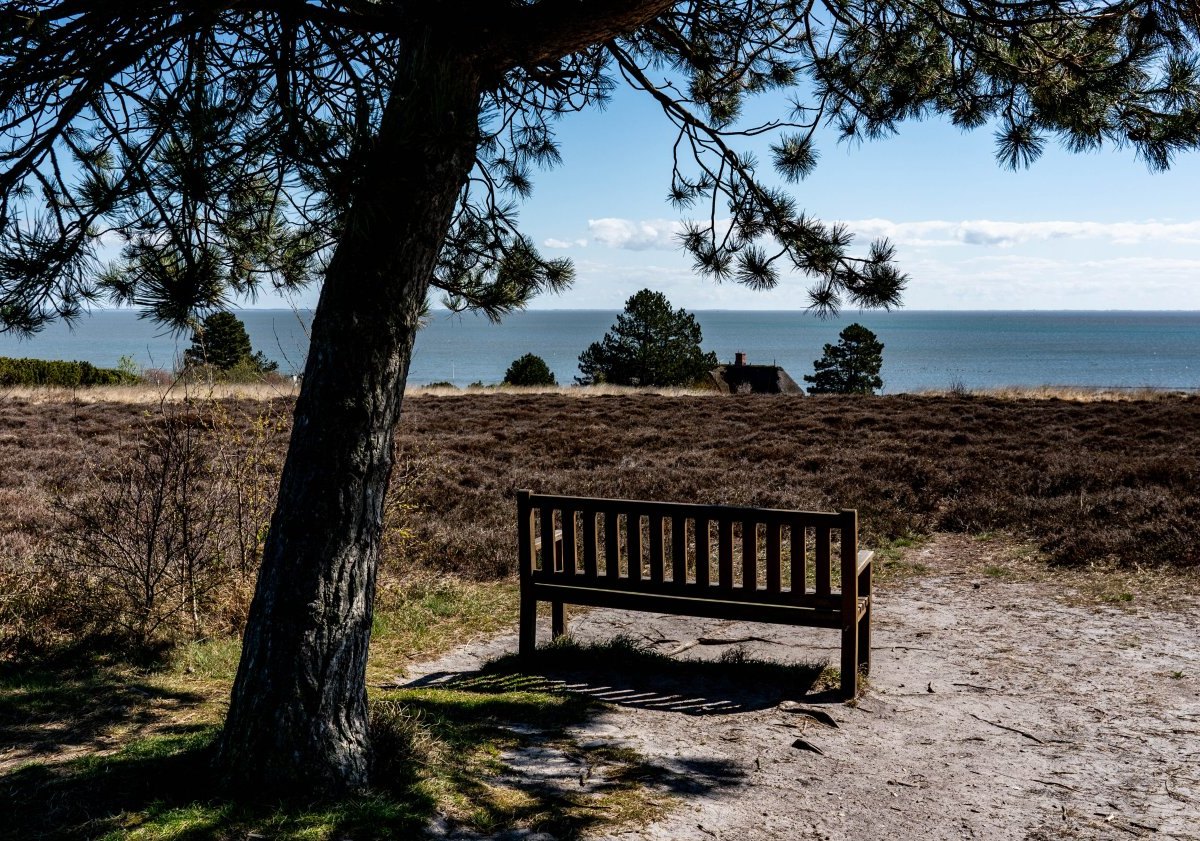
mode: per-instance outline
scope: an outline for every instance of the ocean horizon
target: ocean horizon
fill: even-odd
[[[706,351],[714,351],[723,363],[741,351],[750,363],[779,364],[798,382],[813,370],[813,362],[847,324],[858,322],[875,332],[884,345],[883,394],[930,390],[1047,386],[1200,390],[1200,311],[939,311],[847,312],[824,321],[805,311],[695,310]],[[435,311],[417,338],[408,380],[413,386],[445,381],[458,386],[501,382],[509,363],[528,352],[543,357],[562,385],[574,382],[579,354],[613,325],[618,311],[558,309],[515,312],[497,326],[478,316]],[[0,356],[79,360],[113,368],[123,356],[146,368],[174,369],[191,336],[174,334],[128,310],[95,310],[72,326],[57,322],[29,339],[0,333]],[[254,347],[279,364],[281,373],[300,373],[306,358],[311,311],[284,309],[234,310],[245,323]]]

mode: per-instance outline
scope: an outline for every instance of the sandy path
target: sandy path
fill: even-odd
[[[695,780],[694,790],[676,788],[677,806],[661,822],[601,836],[613,839],[917,839],[1200,838],[1200,601],[1193,594],[1179,610],[1078,606],[1047,592],[1044,584],[1003,580],[972,573],[999,547],[961,537],[943,535],[908,558],[929,568],[927,574],[879,589],[873,671],[870,688],[855,706],[824,704],[841,725],[833,730],[781,709],[771,687],[745,688],[729,702],[710,691],[706,706],[609,691],[619,703],[578,733],[579,740],[606,740],[634,747],[654,763]],[[785,661],[837,660],[834,632],[594,610],[572,623],[572,634],[584,640],[637,631],[668,652],[703,637],[765,639],[744,645],[753,654]],[[417,675],[469,671],[483,660],[515,647],[514,636],[459,649],[416,670]],[[686,656],[717,657],[721,646],[690,647]],[[825,752],[820,755],[791,746],[800,736]]]

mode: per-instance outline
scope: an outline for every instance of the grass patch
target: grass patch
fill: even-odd
[[[403,581],[385,579],[379,586],[372,632],[371,656],[368,666],[368,681],[373,683],[386,682],[406,673],[407,664],[416,658],[429,659],[455,645],[516,625],[519,612],[519,599],[516,585],[508,581],[471,581],[425,571],[415,571]]]
[[[594,700],[568,693],[523,689],[514,678],[511,690],[495,685],[479,692],[462,689],[403,689],[373,695],[372,728],[376,748],[375,789],[360,796],[310,805],[234,802],[227,797],[210,766],[218,728],[204,725],[189,732],[132,739],[115,751],[50,762],[30,762],[0,775],[0,802],[6,803],[6,832],[21,839],[173,839],[266,837],[276,839],[375,839],[416,837],[437,813],[455,823],[483,833],[515,827],[551,832],[560,839],[576,838],[588,828],[618,820],[644,819],[658,813],[662,799],[644,785],[660,774],[632,751],[595,745],[583,747],[564,735],[565,726],[582,723],[600,707]],[[553,753],[576,764],[595,784],[584,786],[572,778],[570,785],[532,784],[508,767],[512,758],[530,750]]]

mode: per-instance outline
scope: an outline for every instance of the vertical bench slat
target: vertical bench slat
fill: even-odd
[[[771,593],[779,593],[781,589],[781,524],[777,522],[767,522],[766,527],[766,590]]]
[[[640,580],[642,576],[641,562],[642,558],[641,515],[630,511],[626,516],[626,525],[628,565],[628,576],[630,580]]]
[[[718,520],[718,568],[719,578],[718,585],[720,589],[732,591],[733,587],[733,524],[731,520],[723,518]]]
[[[589,578],[595,578],[597,574],[598,561],[597,530],[596,524],[597,512],[593,510],[581,512],[583,527],[583,575]]]
[[[831,592],[831,566],[832,565],[830,527],[820,526],[816,528],[815,576],[817,596],[829,596]]]
[[[557,572],[556,555],[556,547],[554,517],[554,509],[548,505],[544,504],[540,508],[541,536],[541,546],[542,572],[547,573]]]
[[[802,522],[793,520],[789,528],[790,536],[791,592],[798,595],[807,593],[807,584],[806,561],[807,557],[806,530]]]
[[[604,512],[605,554],[605,577],[609,579],[615,579],[619,577],[620,567],[620,543],[619,538],[618,515],[611,509]]]
[[[710,521],[705,518],[695,518],[694,523],[696,574],[696,584],[701,587],[708,587],[710,583]]]
[[[567,577],[574,577],[578,571],[577,533],[576,522],[576,510],[564,508],[561,512],[562,542],[563,572]]]
[[[662,583],[664,579],[664,562],[665,554],[663,517],[658,514],[653,514],[648,517],[649,530],[649,568],[650,580],[655,583]]]
[[[743,520],[742,525],[742,588],[751,591],[757,590],[757,555],[758,551],[757,530],[757,523],[751,520]]]
[[[672,582],[681,587],[687,583],[687,522],[685,516],[672,516],[672,531],[671,535],[672,543]]]

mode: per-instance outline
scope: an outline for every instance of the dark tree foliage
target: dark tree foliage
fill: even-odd
[[[882,353],[884,346],[873,332],[859,324],[854,323],[840,331],[837,345],[825,344],[822,358],[814,361],[814,375],[804,375],[804,381],[814,384],[806,389],[809,394],[857,394],[870,395],[884,386],[879,374],[882,364]]]
[[[628,298],[624,311],[600,342],[593,343],[579,356],[579,366],[582,376],[575,378],[581,384],[611,383],[620,385],[663,386],[693,385],[718,365],[715,353],[706,353],[701,350],[702,332],[694,317],[683,309],[672,310],[670,303],[662,293],[645,289]]]
[[[241,320],[231,313],[222,311],[213,313],[205,317],[200,327],[193,332],[190,346],[184,353],[185,365],[209,365],[222,370],[229,370],[240,365],[249,367],[262,374],[277,370],[278,364],[269,360],[260,352],[253,352],[250,338]]]
[[[797,185],[816,165],[818,133],[828,126],[849,139],[890,134],[903,120],[942,114],[966,129],[992,125],[1001,164],[1024,167],[1055,137],[1074,151],[1128,145],[1156,170],[1200,140],[1196,7],[1193,0],[722,0],[287,0],[0,0],[0,329],[31,332],[55,317],[75,318],[98,299],[130,304],[181,330],[190,320],[270,287],[289,290],[319,277],[322,284],[293,432],[219,755],[228,781],[243,791],[312,794],[362,788],[369,773],[365,673],[383,504],[414,334],[432,288],[453,308],[476,307],[494,318],[572,280],[569,262],[543,259],[517,226],[516,203],[531,191],[533,169],[558,162],[553,123],[564,114],[601,104],[618,83],[646,93],[678,130],[667,194],[678,207],[695,214],[682,242],[705,277],[765,289],[791,271],[808,278],[817,309],[897,305],[905,282],[885,241],[854,251],[848,231],[810,216],[738,143],[749,136],[771,135],[773,168]],[[739,119],[747,98],[771,91],[791,93],[791,106],[763,126]],[[111,242],[121,251],[105,266]]]
[[[556,377],[542,358],[532,353],[528,353],[517,359],[507,369],[503,382],[510,385],[521,386],[536,386],[557,385]]]

